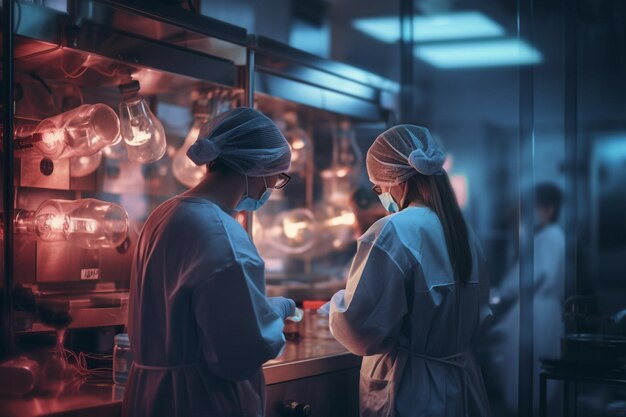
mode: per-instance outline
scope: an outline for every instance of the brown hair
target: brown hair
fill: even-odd
[[[458,203],[447,173],[443,171],[443,175],[435,175],[427,176],[419,173],[407,180],[408,190],[405,205],[411,201],[417,201],[434,211],[438,217],[442,225],[449,257],[454,271],[456,281],[464,284],[468,282],[472,271],[472,259],[467,226]]]

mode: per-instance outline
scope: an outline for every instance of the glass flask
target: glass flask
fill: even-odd
[[[178,181],[190,188],[196,185],[206,176],[207,170],[206,166],[202,165],[198,166],[189,159],[187,155],[187,151],[197,140],[200,129],[207,121],[232,108],[233,100],[230,91],[223,89],[217,89],[207,92],[199,92],[199,97],[194,103],[193,110],[194,122],[182,145],[177,151],[173,159],[172,169],[175,177]]]
[[[123,96],[119,111],[120,115],[120,126],[122,137],[125,143],[129,160],[143,164],[154,162],[162,158],[166,150],[166,138],[164,129],[161,123],[151,111],[147,103],[138,93],[140,88],[138,81],[133,81],[129,83],[120,85],[119,89]]]
[[[92,155],[114,142],[120,132],[120,122],[116,113],[109,106],[102,104],[86,104],[69,111],[41,121],[33,134],[34,148],[47,158],[58,160],[71,157],[86,156]]]
[[[92,155],[75,157],[71,158],[70,163],[70,176],[76,178],[84,177],[96,171],[100,165],[102,160],[102,151],[98,151]]]
[[[122,207],[116,204],[89,198],[78,200],[66,200],[52,199],[44,201],[35,211],[19,211],[16,218],[16,231],[21,232],[32,233],[43,241],[67,241],[78,247],[89,249],[107,248],[119,246],[127,238],[128,228],[128,215]]]
[[[305,175],[310,166],[310,162],[312,161],[313,151],[311,140],[306,132],[300,127],[297,113],[293,111],[287,111],[284,115],[285,128],[284,135],[290,145],[292,153],[291,165],[289,171],[291,173],[298,173],[302,175]]]
[[[187,151],[196,141],[201,127],[209,119],[206,117],[202,117],[196,116],[193,124],[182,146],[177,151],[173,159],[172,168],[174,176],[179,182],[191,188],[198,184],[206,176],[207,170],[205,165],[197,165],[186,156]]]
[[[265,243],[286,254],[302,254],[308,251],[315,245],[316,239],[316,221],[315,216],[311,210],[304,208],[297,208],[291,210],[285,211],[276,216],[273,223],[265,232]]]

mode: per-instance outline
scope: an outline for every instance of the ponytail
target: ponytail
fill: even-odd
[[[442,225],[449,257],[454,271],[456,281],[465,284],[469,281],[472,269],[472,259],[469,241],[468,229],[447,174],[443,170],[441,175],[423,175],[419,173],[410,178],[407,182],[409,189],[407,193],[406,201],[418,201],[428,207],[436,213]]]

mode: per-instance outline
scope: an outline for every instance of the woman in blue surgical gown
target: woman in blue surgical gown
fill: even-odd
[[[264,264],[246,232],[232,216],[237,211],[258,209],[267,199],[272,189],[284,186],[289,178],[282,173],[288,170],[291,156],[288,143],[270,119],[250,108],[239,108],[226,113],[211,121],[201,129],[198,140],[188,151],[189,158],[198,165],[207,164],[209,174],[199,185],[159,206],[149,217],[140,235],[132,266],[128,329],[134,361],[126,388],[122,414],[129,417],[156,416],[180,417],[203,416],[262,416],[264,412],[265,385],[261,365],[280,354],[284,346],[283,320],[294,313],[295,302],[282,298],[266,298],[264,291]]]
[[[363,357],[360,380],[361,416],[431,417],[488,416],[489,410],[481,372],[469,350],[481,326],[492,314],[488,306],[489,289],[484,257],[478,241],[464,221],[443,165],[445,154],[425,128],[409,125],[400,125],[381,134],[368,151],[367,166],[369,176],[382,203],[391,214],[378,221],[359,239],[357,253],[351,268],[346,289],[335,294],[330,303],[330,328],[336,339],[352,352]]]

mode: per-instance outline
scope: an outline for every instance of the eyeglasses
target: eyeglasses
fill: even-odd
[[[283,188],[290,182],[291,178],[290,176],[284,173],[278,174],[278,178],[276,183],[273,188],[276,189],[281,189]]]
[[[383,191],[382,192],[382,188],[378,185],[374,185],[372,188],[372,191],[377,195],[381,195]]]

